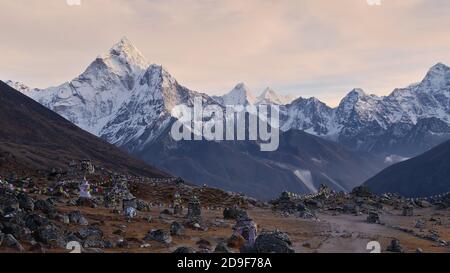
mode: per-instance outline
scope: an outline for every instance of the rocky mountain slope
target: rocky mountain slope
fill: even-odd
[[[366,179],[374,174],[384,166],[381,161],[371,156],[349,151],[340,145],[297,130],[291,130],[280,135],[280,146],[278,150],[271,152],[261,152],[259,144],[254,141],[230,141],[220,142],[201,140],[203,141],[174,141],[167,131],[135,155],[155,166],[200,185],[205,184],[212,187],[241,192],[251,196],[267,200],[286,190],[294,192],[307,193],[316,192],[320,185],[324,184],[337,191],[349,191]]]
[[[388,155],[394,153],[403,156],[413,156],[429,149],[450,137],[449,125],[450,121],[450,68],[443,64],[437,64],[430,69],[425,77],[420,83],[404,88],[394,90],[389,96],[383,97],[366,94],[362,89],[354,89],[342,100],[338,107],[334,108],[328,107],[319,101],[311,98],[307,104],[302,97],[285,107],[283,129],[288,130],[293,128],[303,130],[316,135],[335,140],[351,149],[369,151]]]
[[[387,168],[364,183],[376,193],[383,193],[388,192],[397,193],[403,196],[412,197],[425,197],[443,193],[450,191],[450,140],[432,149],[421,155],[406,161],[399,163]]]

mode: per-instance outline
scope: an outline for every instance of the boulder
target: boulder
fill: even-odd
[[[402,211],[402,215],[405,216],[412,216],[414,215],[413,208],[412,206],[404,206]]]
[[[175,221],[171,224],[170,229],[170,234],[173,236],[179,236],[183,234],[184,232],[184,227],[178,222]]]
[[[61,223],[68,224],[70,223],[70,219],[68,215],[62,214],[57,214],[57,220],[61,222]]]
[[[375,212],[371,211],[368,215],[367,220],[368,223],[372,223],[377,224],[375,223],[380,223],[379,214]]]
[[[415,201],[415,204],[420,207],[423,208],[427,208],[432,206],[428,201],[419,199],[420,200]]]
[[[5,210],[6,208],[10,208],[19,209],[20,206],[19,201],[14,195],[10,194],[6,193],[8,194],[2,195],[4,196],[0,195],[0,209]]]
[[[160,212],[160,215],[173,215],[173,212],[168,209],[164,209],[164,210]]]
[[[387,248],[387,251],[398,253],[403,253],[404,251],[402,246],[401,245],[399,240],[395,239],[393,239],[390,244]]]
[[[256,251],[255,245],[252,245],[246,244],[244,245],[239,249],[240,253],[257,253],[257,249]]]
[[[204,239],[200,239],[200,240],[196,242],[197,246],[201,249],[209,249],[211,248],[211,244],[208,240]]]
[[[35,210],[39,210],[48,215],[51,215],[56,213],[56,209],[49,201],[45,200],[36,200],[34,204],[34,208]]]
[[[19,243],[13,235],[9,234],[8,233],[5,237],[4,235],[3,244],[8,247],[13,248],[19,252],[23,252],[24,250],[23,246]]]
[[[157,229],[159,230],[152,230],[145,236],[144,240],[153,240],[162,243],[166,244],[170,244],[172,242],[172,238],[169,233],[161,229]]]
[[[79,242],[83,241],[74,233],[72,232],[68,232],[70,233],[66,236],[66,240],[69,242],[74,241]]]
[[[6,234],[10,234],[17,239],[23,241],[27,241],[32,240],[32,231],[23,224],[23,222],[19,223],[9,222],[4,222],[2,231]]]
[[[105,252],[101,249],[97,248],[84,248],[82,251],[82,253],[95,254],[100,254]]]
[[[295,251],[291,248],[292,244],[288,235],[280,231],[277,230],[272,232],[265,232],[259,235],[256,239],[255,244],[255,248],[258,253],[294,253]]]
[[[69,218],[70,222],[79,225],[88,225],[88,221],[86,219],[81,213],[80,211],[73,211],[69,213]]]
[[[36,233],[36,240],[45,244],[53,246],[57,246],[63,248],[64,248],[66,244],[64,240],[61,235],[60,230],[56,227],[52,225],[46,225],[48,226],[39,227]]]
[[[423,219],[417,219],[415,222],[415,228],[421,229],[425,228],[426,224],[426,221]]]
[[[359,187],[355,187],[350,194],[356,197],[363,197],[368,198],[373,196],[373,194],[369,188],[365,186],[357,186]]]
[[[324,207],[323,202],[321,200],[309,199],[307,200],[304,201],[304,202],[307,207],[315,209],[319,209]]]
[[[313,210],[307,209],[299,211],[298,217],[304,219],[317,219],[317,217]]]
[[[100,249],[104,248],[108,248],[112,245],[110,244],[104,243],[106,242],[102,240],[92,239],[88,239],[84,241],[83,246],[85,249],[88,248],[100,248]]]
[[[100,240],[103,236],[103,232],[98,227],[94,226],[88,226],[90,227],[81,228],[78,232],[79,237],[85,240],[87,239],[94,240]]]
[[[172,252],[172,253],[179,254],[184,254],[195,253],[195,250],[193,248],[187,247],[181,246],[183,247],[179,247]]]
[[[224,219],[229,220],[237,220],[239,217],[248,216],[246,211],[238,208],[237,207],[234,207],[230,208],[225,208],[223,212],[223,215]]]
[[[129,246],[128,241],[127,241],[123,239],[119,239],[116,244],[117,247],[120,248],[128,248]]]
[[[95,208],[98,206],[93,198],[79,197],[76,201],[76,205],[80,207],[86,207]]]
[[[231,253],[231,252],[228,248],[226,243],[224,242],[220,242],[215,248],[214,253]]]
[[[30,230],[35,231],[39,228],[43,226],[46,226],[50,224],[50,222],[48,219],[37,214],[29,214],[31,215],[27,215],[25,219],[25,224]]]
[[[34,209],[34,200],[26,194],[24,193],[19,193],[17,197],[18,199],[20,208],[26,211],[33,211]]]

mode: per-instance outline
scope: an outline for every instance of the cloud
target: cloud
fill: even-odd
[[[420,80],[431,65],[438,62],[450,63],[450,17],[446,14],[450,7],[450,1],[440,0],[383,0],[381,6],[368,6],[365,0],[342,0],[338,1],[318,0],[249,0],[243,1],[225,0],[83,0],[81,6],[68,6],[64,0],[18,0],[14,1],[0,0],[0,30],[3,36],[0,46],[2,66],[0,70],[0,78],[21,80],[30,85],[41,87],[58,84],[71,79],[84,69],[97,55],[107,50],[112,44],[126,34],[151,62],[163,64],[180,82],[190,88],[214,94],[224,92],[243,80],[256,90],[271,86],[285,93],[318,97],[335,105],[348,90],[360,86],[372,93],[385,94],[396,87],[401,87]]]

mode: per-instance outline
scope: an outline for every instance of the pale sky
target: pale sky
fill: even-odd
[[[268,85],[281,94],[292,94],[305,97],[314,96],[331,105],[336,105],[347,92],[356,87],[363,88],[366,92],[384,95],[396,88],[420,81],[431,66],[439,62],[450,65],[450,0],[381,0],[381,6],[369,6],[366,0],[134,0],[81,0],[81,6],[68,6],[65,0],[0,0],[0,79],[21,81],[30,86],[43,88],[60,84],[77,76],[100,54],[105,52],[123,36],[127,36],[151,63],[161,64],[183,85],[194,90],[216,95],[230,91],[238,82],[244,82],[257,94]]]

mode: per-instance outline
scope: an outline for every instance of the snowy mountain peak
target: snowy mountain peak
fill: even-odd
[[[133,73],[146,69],[149,65],[142,53],[134,46],[128,38],[124,37],[117,43],[105,54],[99,57],[115,74],[121,75],[129,73]]]
[[[144,93],[146,95],[141,99],[147,99],[150,97],[154,99],[160,99],[165,101],[170,105],[169,107],[170,109],[179,102],[177,98],[179,97],[178,90],[178,84],[175,78],[172,77],[169,72],[166,71],[163,66],[155,64],[151,64],[142,76],[139,81],[139,85],[134,92]]]
[[[425,80],[434,81],[440,81],[449,76],[450,74],[450,67],[446,66],[445,64],[439,63],[430,68],[430,69],[425,77],[424,81]]]
[[[326,105],[318,99],[314,97],[306,98],[300,97],[294,100],[293,100],[291,104],[321,104]]]
[[[257,101],[255,97],[247,86],[247,85],[243,83],[239,83],[228,93],[224,95],[219,99],[222,104],[225,105],[246,105],[253,104]]]
[[[354,89],[350,91],[348,95],[352,96],[356,96],[361,97],[367,96],[367,94],[363,89],[359,88],[354,88]]]
[[[263,104],[280,104],[278,105],[284,104],[284,103],[283,99],[271,88],[269,87],[268,86],[258,98],[258,103]]]
[[[341,100],[339,108],[343,107],[346,108],[352,107],[362,98],[366,97],[367,95],[363,90],[359,88],[356,88],[352,90]]]
[[[437,64],[431,67],[429,71],[446,71],[450,70],[450,67],[442,63],[437,63]]]
[[[249,88],[245,83],[242,82],[238,84],[227,94],[243,94],[241,95],[249,96],[253,97],[253,95]]]
[[[123,37],[120,41],[113,45],[111,49],[109,50],[109,54],[114,55],[122,55],[130,57],[136,57],[136,59],[145,59],[143,55],[134,45],[127,37]]]
[[[247,85],[243,82],[241,82],[237,84],[233,90],[236,89],[244,90],[248,90],[249,89]]]
[[[421,83],[416,86],[416,90],[422,91],[426,90],[430,92],[434,92],[444,90],[448,94],[450,91],[450,68],[444,64],[439,63],[430,68],[430,69]]]

